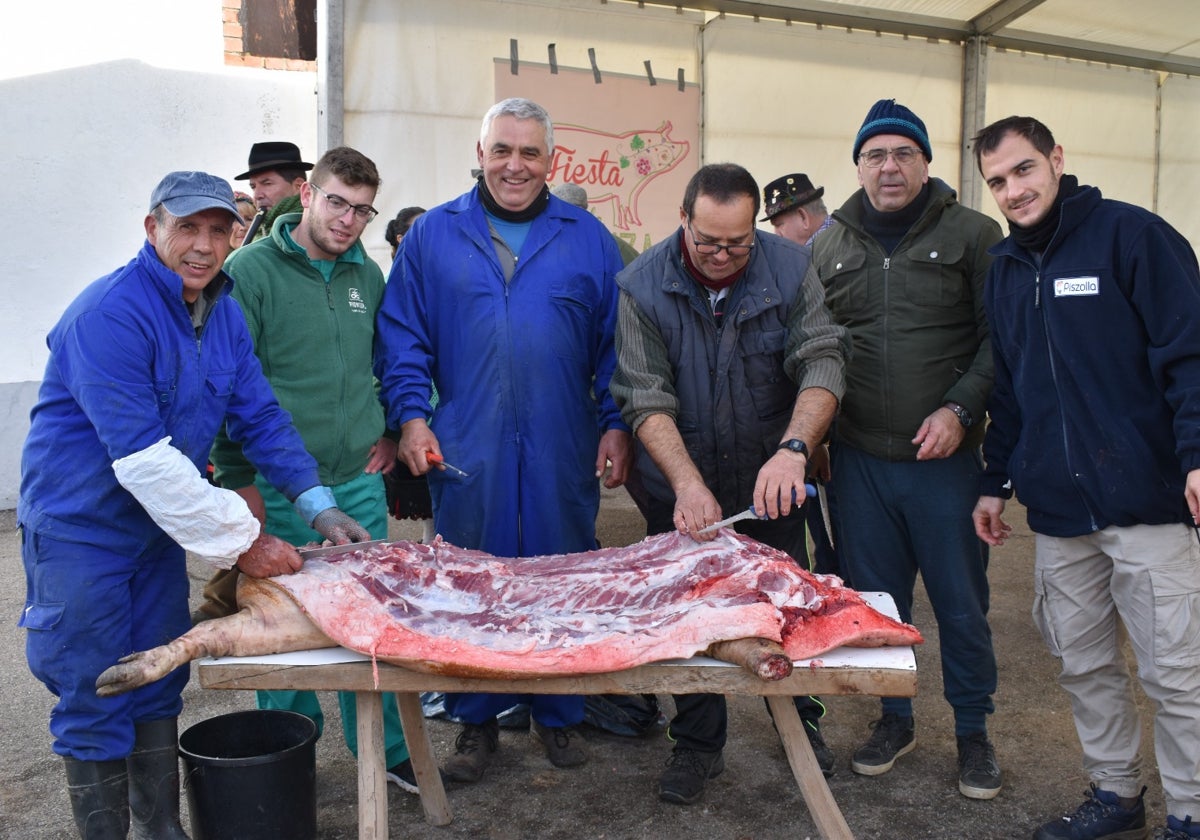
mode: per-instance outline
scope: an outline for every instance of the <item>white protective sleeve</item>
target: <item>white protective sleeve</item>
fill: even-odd
[[[113,469],[119,483],[136,498],[157,525],[183,547],[217,568],[230,568],[260,535],[260,525],[242,498],[235,492],[215,487],[197,472],[195,465],[179,450],[170,445],[169,436],[149,447],[113,462]]]

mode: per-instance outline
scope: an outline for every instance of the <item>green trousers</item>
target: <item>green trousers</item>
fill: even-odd
[[[364,474],[348,482],[331,488],[339,508],[366,528],[373,539],[386,539],[388,527],[384,486],[381,474]],[[310,528],[296,512],[292,503],[264,481],[260,474],[255,482],[265,502],[267,517],[266,531],[297,546],[310,542],[321,541],[322,537]],[[257,708],[294,711],[310,717],[317,724],[319,732],[323,732],[324,717],[316,693],[311,691],[257,691]],[[409,754],[400,722],[396,700],[394,694],[385,694],[383,698],[384,734],[387,767],[391,768],[407,759]],[[355,695],[351,692],[338,692],[345,742],[352,753],[357,757],[357,721]]]

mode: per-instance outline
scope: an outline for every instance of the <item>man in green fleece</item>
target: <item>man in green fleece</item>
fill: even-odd
[[[359,239],[377,211],[372,206],[380,181],[375,164],[356,150],[339,146],[321,157],[299,194],[303,211],[278,217],[268,236],[236,251],[224,268],[235,279],[232,295],[243,309],[263,370],[281,405],[289,411],[308,451],[317,459],[321,481],[331,487],[341,509],[360,522],[375,540],[387,537],[387,513],[382,473],[392,468],[396,454],[395,436],[385,435],[385,421],[372,374],[375,316],[383,297],[384,279],[380,268],[367,254]],[[266,531],[297,545],[320,540],[226,437],[219,436],[211,454],[215,482],[239,493],[265,524]],[[412,793],[417,790],[393,695],[385,695],[385,741],[389,781]],[[315,692],[259,691],[258,707],[298,711],[323,724],[323,716]],[[356,752],[356,713],[353,693],[338,693],[345,739],[352,752]]]

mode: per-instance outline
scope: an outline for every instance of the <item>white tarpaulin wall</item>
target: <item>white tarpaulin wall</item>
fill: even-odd
[[[702,161],[730,160],[746,166],[761,184],[786,172],[803,171],[826,188],[826,203],[835,208],[858,186],[850,155],[852,140],[873,101],[893,96],[923,117],[935,151],[930,172],[958,188],[963,65],[962,44],[914,38],[730,16],[708,20],[702,13],[586,0],[440,0],[436,3],[346,0],[344,140],[375,159],[385,180],[378,205],[385,217],[412,203],[428,207],[458,195],[469,186],[480,117],[493,102],[493,59],[508,59],[513,38],[522,61],[547,64],[547,45],[554,43],[559,66],[589,68],[588,48],[594,48],[599,71],[643,76],[648,59],[660,84],[673,84],[680,67],[688,82],[700,82],[703,106]],[[1158,210],[1196,246],[1200,244],[1200,217],[1193,211],[1194,196],[1200,193],[1200,79],[1036,55],[988,50],[986,122],[1017,112],[1043,118],[1066,149],[1067,170],[1111,196]],[[374,255],[387,263],[381,228],[368,233]],[[991,198],[985,194],[980,209],[1000,219]]]
[[[382,216],[363,238],[381,265],[391,264],[381,222],[403,207],[417,204],[428,208],[459,195],[472,185],[470,171],[478,165],[475,150],[482,116],[494,101],[494,59],[510,57],[510,39],[517,39],[520,59],[543,65],[548,63],[547,45],[555,42],[558,65],[590,69],[588,48],[595,48],[599,70],[644,75],[643,62],[649,58],[660,84],[673,83],[678,68],[683,66],[687,82],[698,81],[696,38],[703,16],[659,10],[613,14],[614,8],[594,2],[484,2],[480,0],[441,0],[437,2],[393,2],[389,0],[352,0],[346,4],[345,37],[345,141],[376,161],[384,182],[376,203]]]

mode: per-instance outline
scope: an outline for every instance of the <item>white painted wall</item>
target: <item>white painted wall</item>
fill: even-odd
[[[52,3],[8,4],[0,36],[0,177],[6,199],[0,202],[0,228],[6,231],[6,246],[0,250],[0,281],[5,302],[0,312],[0,509],[15,507],[18,489],[20,452],[47,357],[45,336],[69,302],[87,283],[129,261],[144,241],[142,225],[152,188],[167,171],[198,168],[230,178],[244,170],[251,143],[267,138],[297,141],[305,155],[316,154],[315,74],[225,67],[220,0],[124,0],[102,3],[91,0],[58,0]]]
[[[510,38],[518,38],[521,60],[546,63],[546,45],[554,42],[561,66],[588,67],[587,49],[595,47],[601,72],[641,75],[648,59],[659,79],[673,79],[677,68],[703,87],[702,153],[704,161],[733,160],[746,166],[762,183],[788,171],[807,171],[835,208],[857,187],[849,150],[853,136],[874,99],[893,96],[924,117],[934,146],[932,172],[957,187],[960,46],[731,16],[725,20],[664,7],[574,0],[346,0],[345,139],[378,163],[384,182],[378,204],[383,214],[364,239],[376,259],[387,265],[382,222],[409,203],[430,207],[467,189],[480,117],[493,100],[493,59],[508,57]],[[0,261],[5,304],[0,319],[0,509],[15,505],[21,444],[47,355],[43,338],[71,298],[88,282],[126,262],[140,246],[149,193],[162,174],[172,169],[197,168],[231,176],[243,170],[250,144],[261,139],[292,139],[310,157],[317,152],[315,74],[227,68],[223,63],[220,0],[58,0],[52,3],[9,4],[0,33],[0,157],[0,224],[8,236]],[[1044,118],[1066,148],[1069,170],[1112,196],[1155,208],[1195,244],[1200,244],[1200,217],[1191,210],[1200,187],[1200,149],[1194,142],[1200,111],[1200,80],[1030,55],[992,52],[986,119],[1022,112]],[[982,209],[999,217],[989,196]]]

